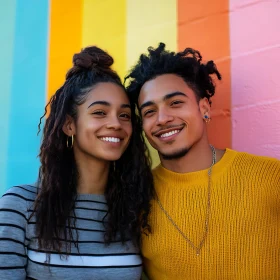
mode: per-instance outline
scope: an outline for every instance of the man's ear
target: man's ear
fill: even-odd
[[[207,118],[210,119],[211,117],[210,113],[211,107],[211,106],[208,99],[206,97],[199,100],[199,110],[200,108],[201,115],[203,119]]]
[[[62,129],[65,134],[70,137],[70,136],[75,135],[76,131],[74,119],[71,116],[67,115]]]

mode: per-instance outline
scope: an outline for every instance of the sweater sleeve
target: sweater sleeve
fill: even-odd
[[[1,279],[26,279],[26,271],[27,257],[25,244],[25,240],[27,220],[27,201],[21,191],[21,187],[13,187],[4,194],[0,200],[0,271]]]

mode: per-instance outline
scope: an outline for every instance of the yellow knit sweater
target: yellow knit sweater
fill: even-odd
[[[143,235],[143,245],[142,250],[144,258],[145,270],[150,280],[238,280],[242,279],[255,280],[280,280],[280,161],[275,159],[260,157],[227,149],[223,157],[213,168],[211,190],[211,211],[208,235],[199,256],[196,252],[171,223],[160,208],[157,202],[153,200],[150,221],[153,233],[147,236]],[[191,241],[197,246],[203,237],[207,204],[207,193],[208,179],[207,170],[183,174],[171,172],[160,165],[154,171],[155,188],[162,205],[178,226]]]

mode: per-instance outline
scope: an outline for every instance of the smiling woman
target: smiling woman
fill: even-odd
[[[118,76],[111,68],[113,61],[111,56],[97,47],[89,47],[73,57],[73,66],[67,74],[65,83],[57,91],[49,101],[50,113],[45,122],[40,153],[41,164],[38,183],[33,186],[25,185],[12,187],[0,200],[0,235],[1,247],[0,262],[5,265],[0,268],[2,279],[85,279],[140,279],[142,270],[142,262],[138,247],[142,231],[150,231],[148,216],[150,209],[150,201],[153,196],[153,183],[149,160],[145,155],[147,150],[141,132],[140,122]]]
[[[132,133],[131,112],[130,103],[126,94],[121,86],[111,82],[102,82],[86,90],[88,91],[86,101],[77,108],[77,113],[78,117],[77,121],[72,117],[68,116],[63,128],[65,134],[69,136],[75,135],[74,138],[75,139],[73,147],[76,159],[80,162],[85,162],[87,166],[88,164],[86,160],[79,160],[85,155],[89,155],[93,158],[109,162],[119,159],[127,147]],[[86,169],[82,167],[79,173]]]

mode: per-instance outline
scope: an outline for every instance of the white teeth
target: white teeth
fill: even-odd
[[[160,136],[161,138],[168,137],[177,133],[181,131],[179,130],[175,130],[171,131],[167,133],[161,134]]]
[[[110,137],[103,137],[99,138],[103,141],[110,142],[116,142],[114,143],[120,142],[120,138]]]

